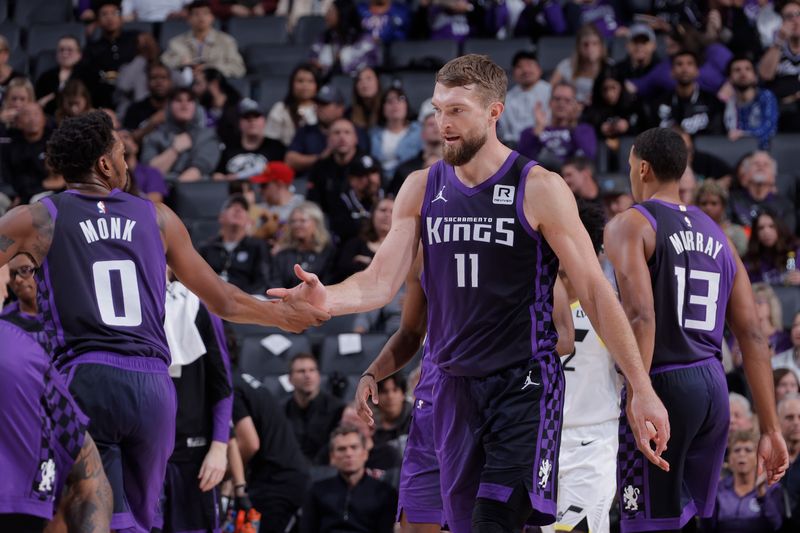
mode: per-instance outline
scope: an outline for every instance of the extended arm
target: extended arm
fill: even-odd
[[[666,410],[654,392],[640,356],[632,330],[610,284],[604,276],[588,235],[579,218],[576,202],[565,182],[559,175],[534,167],[529,175],[525,195],[525,213],[532,227],[541,232],[558,257],[574,287],[576,294],[593,325],[605,342],[616,362],[628,380],[632,393],[630,408],[631,422],[640,450],[655,464],[666,470],[669,466],[660,456],[669,437],[669,423]],[[649,445],[652,439],[656,442],[655,454]]]
[[[747,273],[739,257],[734,253],[737,269],[727,311],[727,320],[740,346],[743,356],[743,364],[748,383],[750,387],[758,416],[761,435],[758,452],[759,458],[759,475],[765,467],[770,484],[777,482],[783,475],[788,467],[788,454],[779,424],[774,401],[774,390],[768,343],[760,329],[751,286]]]
[[[172,210],[160,203],[156,208],[165,243],[167,262],[180,281],[199,297],[211,312],[226,320],[241,323],[252,323],[270,326],[277,326],[285,330],[298,332],[310,326],[317,325],[328,318],[327,314],[302,301],[282,302],[264,301],[249,295],[221,279],[202,258],[193,247],[186,228]]]
[[[251,416],[247,416],[235,423],[235,430],[236,440],[238,441],[241,458],[245,465],[248,464],[251,459],[260,448],[260,439]]]
[[[558,333],[558,340],[556,348],[557,353],[561,356],[571,354],[575,348],[575,333],[570,304],[566,290],[560,278],[557,278],[554,288],[554,305],[553,318],[556,329]]]

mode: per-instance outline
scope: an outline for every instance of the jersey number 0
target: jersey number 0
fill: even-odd
[[[130,260],[96,261],[92,266],[95,294],[101,319],[105,325],[133,327],[140,326],[142,322],[142,315],[137,273],[135,263]],[[117,314],[112,287],[112,273],[118,273],[121,297],[121,313]]]

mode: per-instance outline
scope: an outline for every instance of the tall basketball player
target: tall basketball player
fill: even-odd
[[[123,192],[129,180],[123,144],[105,113],[98,111],[65,121],[48,142],[47,157],[55,173],[63,175],[69,190],[31,205],[20,206],[0,218],[0,265],[21,252],[33,258],[38,269],[39,306],[55,366],[64,374],[81,410],[91,419],[89,433],[96,443],[115,496],[111,530],[150,532],[167,462],[174,444],[176,402],[174,389],[167,371],[170,359],[164,331],[166,266],[217,315],[236,322],[253,322],[297,331],[324,320],[329,315],[301,302],[290,304],[261,301],[222,281],[195,251],[184,226],[171,209]]]
[[[294,288],[269,291],[290,301],[305,300],[338,315],[380,307],[389,301],[401,286],[423,240],[423,286],[427,296],[429,356],[438,369],[433,406],[434,440],[439,462],[445,519],[454,533],[514,531],[527,519],[532,523],[553,523],[556,514],[557,470],[564,382],[556,347],[557,334],[553,322],[553,287],[561,260],[587,312],[634,388],[631,412],[641,436],[640,449],[653,461],[668,469],[660,456],[670,435],[666,411],[651,387],[628,322],[593,253],[591,242],[579,220],[574,198],[562,178],[507,148],[497,139],[496,124],[503,111],[507,80],[505,72],[485,56],[467,55],[451,61],[438,72],[432,101],[444,146],[444,161],[408,176],[396,200],[391,231],[368,268],[336,286],[324,288],[315,276],[295,267],[303,283]]]

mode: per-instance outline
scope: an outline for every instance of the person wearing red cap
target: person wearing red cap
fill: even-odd
[[[262,201],[259,205],[278,215],[279,222],[281,227],[288,221],[289,215],[293,209],[302,203],[306,199],[301,195],[294,192],[293,182],[295,173],[293,169],[281,161],[273,161],[268,163],[263,172],[251,178],[251,183],[261,185],[261,195]]]

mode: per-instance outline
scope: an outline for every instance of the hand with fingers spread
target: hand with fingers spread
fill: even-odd
[[[200,489],[204,492],[208,492],[221,482],[226,471],[227,465],[227,443],[213,441],[202,463],[198,476]]]
[[[359,380],[355,396],[356,402],[356,408],[358,416],[367,423],[371,427],[375,427],[373,412],[369,405],[370,398],[372,403],[377,406],[379,402],[378,397],[378,392],[377,383],[373,375],[369,373],[364,373]]]
[[[782,478],[789,466],[789,457],[785,441],[782,435],[779,431],[764,432],[760,438],[757,451],[758,461],[758,466],[757,475],[766,474],[766,478],[769,485],[775,484]]]
[[[670,464],[660,456],[666,449],[670,434],[670,428],[668,414],[665,408],[653,389],[650,386],[647,390],[637,391],[629,396],[627,407],[627,417],[635,436],[638,447],[649,461],[663,470],[669,472]],[[655,442],[655,451],[650,442]]]
[[[294,269],[295,274],[300,279],[301,283],[291,289],[279,288],[269,289],[266,293],[270,296],[280,298],[285,302],[305,302],[321,310],[326,310],[327,292],[324,286],[316,275],[306,271],[299,265],[295,264]]]

